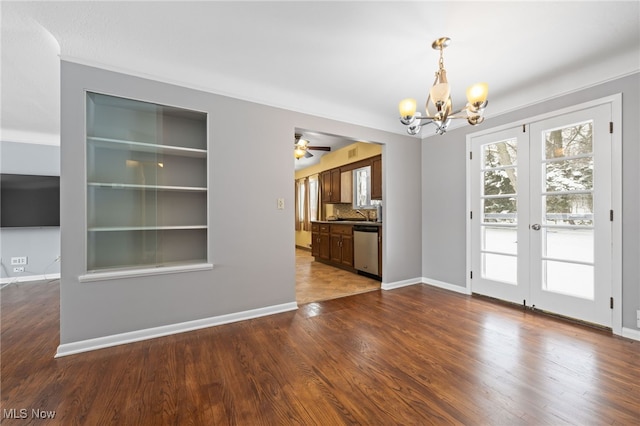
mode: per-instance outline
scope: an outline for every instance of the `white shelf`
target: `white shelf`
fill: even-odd
[[[149,143],[119,139],[114,139],[101,137],[89,136],[88,135],[87,140],[95,143],[95,145],[105,148],[114,148],[113,144],[120,145],[127,145],[129,150],[141,152],[147,152],[165,154],[204,158],[207,154],[207,150],[175,146]]]
[[[204,271],[213,269],[214,265],[203,260],[199,262],[187,263],[182,263],[175,265],[151,265],[143,269],[137,268],[133,268],[113,269],[107,272],[97,271],[89,271],[85,274],[78,277],[80,282],[89,282],[110,280],[168,274],[173,273],[178,273]]]
[[[112,227],[98,227],[88,228],[88,232],[116,232],[123,231],[127,232],[132,231],[146,231],[169,230],[188,230],[203,229],[207,229],[207,225],[191,225],[187,226],[134,226]]]
[[[137,190],[146,189],[152,189],[160,191],[173,191],[196,192],[204,192],[208,191],[206,187],[195,187],[177,186],[155,185],[127,184],[116,183],[94,182],[89,182],[88,186],[111,189],[133,189]]]

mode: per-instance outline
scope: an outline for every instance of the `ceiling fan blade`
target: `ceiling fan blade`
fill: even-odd
[[[313,153],[312,155],[308,150],[306,151],[305,152],[304,158],[308,158],[313,157]]]
[[[321,151],[331,151],[331,147],[323,146],[307,146],[307,149],[309,149]]]

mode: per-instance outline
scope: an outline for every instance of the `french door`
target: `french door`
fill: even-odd
[[[527,125],[471,137],[470,196],[471,209],[470,244],[471,287],[473,292],[517,303],[608,327],[612,325],[610,298],[612,294],[611,158],[611,104],[602,104],[537,121]]]

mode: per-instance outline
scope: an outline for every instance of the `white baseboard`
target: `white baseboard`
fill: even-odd
[[[0,280],[0,284],[8,284],[28,282],[49,280],[60,279],[60,273],[53,273],[55,274],[39,275],[17,276],[1,278]]]
[[[640,341],[640,330],[637,330],[623,327],[622,330],[622,337],[623,337],[635,340]]]
[[[465,287],[460,286],[425,277],[422,277],[422,282],[427,285],[429,285],[447,290],[463,294],[470,295],[471,291]]]
[[[163,326],[140,330],[69,343],[59,345],[55,356],[56,358],[104,348],[185,332],[261,317],[289,311],[296,310],[298,307],[296,302],[288,303],[229,314]]]
[[[414,279],[410,279],[388,283],[384,283],[384,281],[381,285],[381,289],[384,290],[392,290],[394,289],[403,287],[422,283],[421,278],[412,278]]]

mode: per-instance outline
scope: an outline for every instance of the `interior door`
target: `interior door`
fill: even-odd
[[[611,198],[611,137],[608,128],[611,117],[611,104],[597,106],[538,121],[526,126],[479,136],[471,138],[472,160],[470,171],[470,197],[473,217],[470,229],[472,284],[473,292],[517,303],[521,303],[554,313],[610,327],[612,318],[609,302],[612,278],[612,228],[610,220]]]

